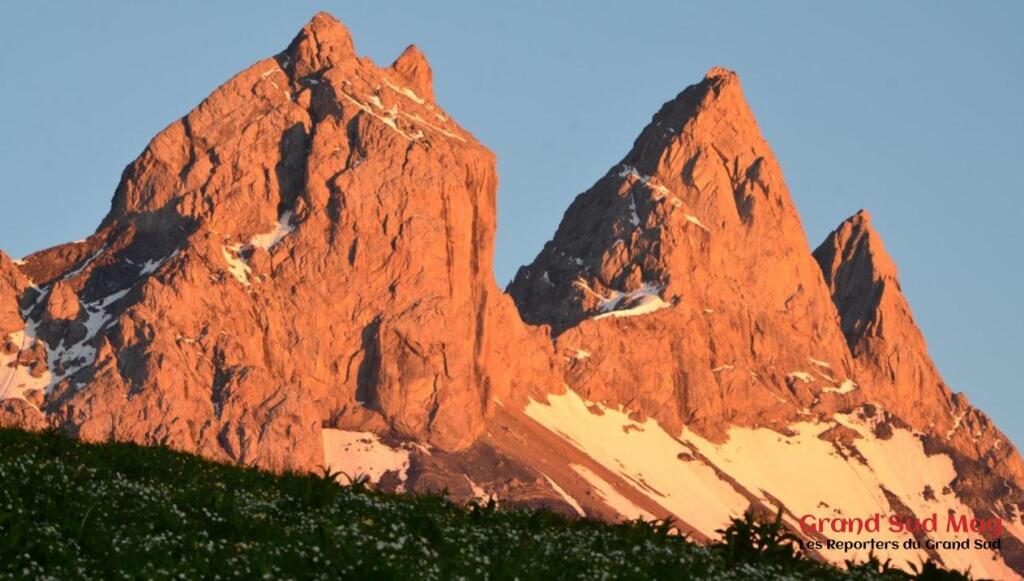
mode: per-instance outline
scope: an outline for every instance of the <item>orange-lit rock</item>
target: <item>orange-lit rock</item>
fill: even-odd
[[[391,68],[382,69],[357,56],[347,30],[328,14],[318,14],[284,53],[257,63],[227,82],[184,118],[164,129],[125,171],[108,215],[89,241],[32,255],[23,268],[51,282],[47,299],[28,314],[52,353],[71,343],[79,347],[54,367],[55,382],[42,408],[66,430],[89,440],[114,439],[166,444],[215,458],[275,468],[312,469],[322,464],[321,427],[376,428],[452,451],[465,448],[482,432],[491,397],[508,397],[516,384],[553,371],[546,333],[526,328],[492,279],[496,178],[494,156],[432,103],[431,72],[423,53],[410,47]],[[91,316],[92,324],[68,325]],[[79,298],[89,311],[79,316]]]
[[[943,563],[998,578],[1024,570],[1024,471],[1019,453],[985,416],[943,384],[900,289],[895,267],[864,212],[843,223],[812,255],[782,174],[732,72],[718,67],[660,108],[625,157],[571,204],[553,238],[502,294],[492,276],[497,180],[494,156],[435,104],[430,64],[414,46],[384,69],[357,54],[350,34],[334,17],[320,13],[284,51],[247,68],[159,134],[125,170],[108,214],[92,237],[35,253],[17,264],[0,252],[0,426],[55,427],[86,440],[164,444],[214,459],[276,470],[366,467],[386,490],[447,490],[459,500],[497,496],[503,505],[531,506],[610,520],[672,517],[693,539],[709,540],[728,517],[748,509],[783,510],[791,526],[802,509],[833,513],[959,511],[1008,522],[1001,553],[935,554]],[[815,554],[841,564],[844,554]]]

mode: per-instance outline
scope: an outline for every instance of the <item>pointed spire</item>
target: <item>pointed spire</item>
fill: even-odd
[[[662,159],[667,151],[675,147],[681,137],[694,147],[711,152],[722,162],[732,166],[737,159],[744,168],[749,167],[758,157],[767,156],[770,149],[760,133],[759,127],[743,93],[739,77],[733,70],[716,66],[709,69],[700,82],[689,86],[663,105],[635,142],[633,151],[625,161],[647,173],[654,173],[660,170],[676,172],[683,163],[669,154],[670,159]],[[658,167],[665,161],[672,167]]]
[[[289,59],[296,79],[311,75],[357,56],[351,36],[347,28],[338,20],[326,12],[318,12],[306,25],[293,40],[285,53]]]
[[[830,287],[835,293],[837,285],[849,284],[853,281],[843,281],[841,277],[857,275],[864,284],[885,279],[896,280],[898,273],[895,263],[885,249],[882,239],[871,224],[871,216],[866,210],[862,209],[843,222],[820,245],[813,253]],[[846,276],[841,272],[844,268],[848,270]]]
[[[908,307],[899,285],[895,263],[886,251],[880,237],[871,224],[871,218],[867,211],[861,210],[842,223],[819,246],[813,254],[821,269],[841,319],[841,324],[849,346],[857,352],[857,344],[868,335],[882,335],[882,311],[900,312],[901,316],[890,317],[890,323],[914,326]]]
[[[432,70],[424,53],[416,45],[409,45],[391,66],[391,69],[403,77],[412,90],[419,96],[430,101],[434,101]]]
[[[718,79],[718,78],[729,79],[738,78],[736,73],[733,71],[724,67],[718,66],[712,66],[705,75],[705,80]]]

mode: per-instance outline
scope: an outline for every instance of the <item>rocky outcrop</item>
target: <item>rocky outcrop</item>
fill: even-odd
[[[20,312],[19,299],[28,286],[28,282],[12,260],[0,250],[0,338],[22,328],[23,324]]]

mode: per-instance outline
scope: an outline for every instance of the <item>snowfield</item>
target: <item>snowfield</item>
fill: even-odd
[[[546,402],[529,401],[524,413],[620,478],[609,483],[581,466],[571,465],[607,504],[627,519],[646,513],[629,498],[646,497],[664,509],[655,518],[673,516],[714,539],[731,517],[742,514],[749,506],[748,494],[769,507],[784,505],[788,524],[798,529],[800,516],[810,514],[819,517],[863,517],[897,512],[887,496],[891,495],[917,515],[973,514],[948,487],[957,474],[949,457],[942,454],[927,455],[917,433],[894,427],[889,438],[875,436],[874,419],[857,414],[837,414],[829,421],[805,421],[788,426],[789,436],[766,428],[731,428],[724,443],[716,444],[685,428],[680,435],[669,434],[652,418],[641,423],[630,419],[624,411],[585,400],[569,389],[563,395],[549,395]],[[938,553],[947,566],[971,570],[974,575],[1001,579],[1018,578],[995,553],[938,549]],[[830,536],[837,540],[877,539],[902,542],[912,537],[909,532],[879,532]],[[878,555],[900,565],[928,558],[924,551],[896,550]],[[822,550],[824,558],[841,565],[846,559],[866,560],[868,551],[846,551]],[[929,535],[935,540],[982,539],[978,534],[940,532]],[[828,438],[826,432],[846,428],[856,434],[850,438]]]

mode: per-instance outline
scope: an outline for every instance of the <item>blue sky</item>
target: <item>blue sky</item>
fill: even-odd
[[[715,64],[737,70],[766,137],[780,159],[813,247],[846,216],[867,207],[901,270],[901,281],[946,381],[993,417],[1018,444],[1024,442],[1024,383],[1016,364],[1023,360],[1021,226],[1024,210],[1024,112],[1020,104],[1024,86],[1024,3],[796,2],[548,2],[520,1],[499,9],[480,2],[372,2],[24,2],[0,7],[0,129],[0,248],[15,256],[89,234],[105,213],[123,167],[139,154],[150,138],[236,72],[280,50],[317,10],[329,10],[351,29],[359,52],[387,65],[410,43],[417,43],[431,59],[439,104],[498,154],[501,179],[495,274],[502,285],[542,247],[570,202],[621,157],[658,107]]]

